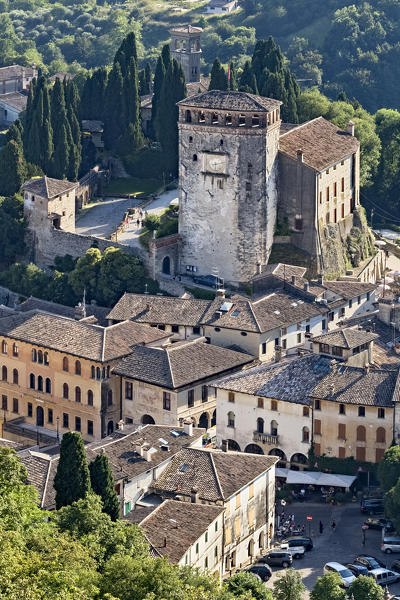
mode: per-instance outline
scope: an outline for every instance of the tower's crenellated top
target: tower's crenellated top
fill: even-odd
[[[184,72],[186,83],[195,82],[200,82],[200,59],[202,51],[201,48],[201,36],[203,29],[199,27],[194,27],[191,25],[173,27],[169,31],[171,35],[171,49],[172,57],[180,63]]]

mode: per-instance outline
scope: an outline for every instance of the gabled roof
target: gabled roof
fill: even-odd
[[[11,66],[0,67],[0,81],[21,77],[24,72],[26,76],[31,77],[36,73],[36,70],[31,67],[26,67],[19,65],[9,65]]]
[[[73,190],[80,184],[63,180],[58,180],[45,176],[38,178],[34,178],[24,183],[22,187],[23,190],[37,195],[44,198],[51,199]]]
[[[301,149],[303,153],[303,160],[304,164],[319,172],[338,162],[357,151],[359,147],[359,143],[356,138],[322,117],[318,117],[282,134],[279,143],[279,151],[284,154],[289,156],[293,159],[297,160],[297,151]]]
[[[27,95],[17,92],[11,92],[13,93],[0,94],[0,101],[6,104],[12,108],[20,112],[26,109],[27,101]]]
[[[254,357],[248,354],[231,350],[223,347],[207,344],[203,337],[190,341],[178,342],[159,348],[139,346],[133,349],[130,355],[119,361],[112,371],[116,374],[172,389],[188,385],[200,380],[212,377],[235,368],[239,368],[253,361]]]
[[[208,528],[225,509],[221,506],[167,500],[162,503],[140,522],[140,526],[150,544],[159,556],[167,557],[170,563],[178,563],[190,547],[206,532]]]
[[[298,404],[310,405],[309,395],[318,382],[329,374],[331,359],[314,354],[304,357],[286,360],[275,364],[263,364],[220,379],[212,383],[215,387],[235,392],[239,392],[256,396],[275,399]]]
[[[354,281],[348,281],[324,281],[323,286],[328,290],[340,296],[346,300],[353,299],[358,296],[362,295],[377,289],[377,284],[371,283],[365,283]]]
[[[171,33],[175,33],[173,32],[180,33],[191,33],[198,34],[203,32],[203,29],[200,27],[196,27],[189,24],[185,26],[178,26],[170,28],[169,31]]]
[[[245,92],[212,90],[186,98],[177,103],[178,105],[212,109],[213,110],[219,110],[253,112],[269,112],[281,106],[282,102],[274,99],[263,97]]]
[[[190,496],[195,489],[200,499],[213,502],[225,501],[270,468],[274,466],[278,459],[272,456],[257,455],[238,452],[225,452],[191,448],[187,448],[177,453],[158,479],[152,485],[153,490],[158,493],[170,493]]]
[[[130,353],[135,344],[148,343],[166,336],[164,332],[129,321],[122,322],[107,328],[36,310],[23,313],[18,313],[0,319],[0,335],[70,354],[91,360],[104,362],[124,356]]]
[[[318,336],[314,337],[312,341],[318,343],[325,344],[342,348],[349,349],[355,348],[363,344],[368,343],[380,337],[379,335],[356,328],[347,328],[345,329],[340,329]]]
[[[69,306],[46,300],[45,300],[30,296],[29,298],[20,304],[18,308],[21,312],[25,312],[33,310],[39,310],[71,318],[75,318],[75,311],[74,307]],[[109,308],[90,303],[85,305],[85,309],[86,317],[95,317],[99,324],[105,326],[107,325],[107,319],[106,317],[109,311]]]

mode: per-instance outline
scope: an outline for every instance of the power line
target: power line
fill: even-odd
[[[360,193],[361,197],[374,206],[378,213],[386,219],[390,219],[391,221],[400,223],[400,219],[395,218],[393,215],[374,202],[364,194]]]

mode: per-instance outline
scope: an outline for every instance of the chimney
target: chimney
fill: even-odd
[[[146,310],[149,311],[150,309],[151,308],[150,303],[146,303]]]
[[[275,345],[275,362],[280,362],[282,358],[282,350],[281,346],[277,345],[276,347]]]
[[[305,292],[309,292],[309,282],[305,282],[304,285],[304,290]]]
[[[121,431],[123,431],[124,427],[124,421],[122,418],[118,423],[118,429]]]
[[[221,447],[221,448],[223,452],[227,452],[228,450],[228,440],[222,440]]]
[[[346,130],[349,135],[354,136],[355,132],[355,127],[354,122],[350,120],[347,125],[346,128]]]
[[[151,457],[152,453],[150,452],[151,448],[147,446],[142,449],[143,454],[142,455],[144,459],[148,462],[151,462]]]
[[[163,539],[163,547],[165,548],[167,545],[167,539],[165,536]]]
[[[86,318],[86,309],[85,305],[80,302],[75,306],[74,312],[74,316],[75,320],[79,320],[78,321],[84,318]]]
[[[296,282],[296,278],[295,275],[292,275],[291,278],[291,282],[294,286]]]
[[[219,288],[216,293],[216,297],[225,298],[225,289]]]
[[[136,444],[135,448],[135,452],[141,456],[143,456],[143,449],[141,444]]]
[[[366,366],[365,364],[364,371],[365,369],[365,374],[368,374],[370,370],[370,366],[368,363]]]
[[[196,488],[192,488],[191,491],[191,503],[198,503],[199,501],[199,494],[197,489]]]
[[[193,423],[190,421],[185,421],[183,425],[185,434],[191,437],[193,434]]]
[[[303,163],[303,153],[302,149],[297,149],[297,160],[301,163]]]
[[[321,272],[318,276],[318,283],[321,285],[325,284],[324,283],[324,276]]]

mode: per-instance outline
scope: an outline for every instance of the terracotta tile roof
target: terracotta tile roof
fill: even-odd
[[[192,82],[186,83],[187,94],[187,98],[207,91],[209,86],[210,78],[206,77],[201,77],[200,82]],[[151,109],[152,103],[153,94],[149,94],[147,95],[141,96],[141,108],[146,109]]]
[[[1,67],[0,70],[0,81],[17,78],[22,76],[23,71],[25,71],[25,76],[32,77],[37,71],[30,67],[26,67],[19,65],[9,65],[11,66]]]
[[[224,501],[254,480],[257,477],[274,466],[278,459],[272,456],[256,455],[231,451],[225,452],[204,449],[186,448],[177,453],[158,479],[153,483],[152,488],[156,493],[182,495],[190,496],[195,489],[200,499],[213,502]]]
[[[74,318],[75,313],[75,309],[72,307],[49,301],[36,298],[31,296],[19,305],[19,311],[26,312],[32,310],[39,310],[71,318]],[[107,326],[107,315],[109,311],[109,307],[103,307],[93,304],[87,304],[85,307],[86,313],[86,317],[95,317],[99,324],[103,326]]]
[[[256,396],[276,399],[288,402],[306,405],[310,404],[309,394],[320,380],[324,378],[330,371],[331,359],[314,354],[308,356],[286,360],[275,364],[265,364],[225,377],[213,382],[212,385],[218,388],[249,394]]]
[[[166,500],[148,515],[140,524],[141,528],[152,547],[159,555],[167,558],[172,563],[178,563],[182,558],[187,550],[206,532],[208,528],[225,509],[221,506],[200,504],[170,500]]]
[[[202,33],[203,29],[200,27],[195,27],[189,24],[190,25],[173,27],[168,31],[171,33],[177,32],[178,33]]]
[[[165,337],[164,333],[152,328],[128,321],[105,328],[97,325],[93,325],[56,315],[37,311],[30,311],[23,313],[17,313],[11,316],[0,318],[0,334],[16,339],[96,361],[109,361],[129,354],[136,344],[147,343]]]
[[[314,398],[318,398],[346,404],[351,404],[382,407],[392,407],[398,375],[398,371],[390,371],[374,369],[367,369],[345,366],[347,365],[340,364],[331,369],[331,373],[319,382],[310,395]]]
[[[77,183],[55,179],[45,176],[38,178],[34,178],[24,183],[22,189],[38,195],[45,198],[50,199],[54,198],[69,191],[74,190],[79,184]]]
[[[366,343],[373,341],[380,337],[376,334],[371,332],[367,332],[361,329],[355,328],[347,328],[345,329],[340,329],[317,336],[312,339],[313,342],[324,344],[331,346],[336,346],[341,348],[350,349],[354,348]]]
[[[210,301],[187,298],[183,298],[156,296],[141,294],[125,293],[109,313],[107,319],[119,321],[128,319],[144,323],[185,325],[190,326],[195,326],[199,325],[203,315],[210,305]]]
[[[55,491],[53,485],[58,463],[58,458],[54,458],[40,453],[29,450],[26,450],[19,453],[20,460],[27,470],[28,474],[28,483],[36,488],[38,494],[40,507],[47,510],[55,508]]]
[[[0,101],[20,112],[26,109],[27,101],[27,95],[17,92],[11,92],[13,93],[0,94]]]
[[[253,361],[254,356],[205,343],[204,338],[197,338],[196,340],[174,343],[162,348],[138,347],[134,348],[131,354],[118,362],[113,371],[115,374],[147,382],[172,389],[176,389],[200,380],[216,376],[220,373],[239,368]]]
[[[281,135],[279,143],[279,150],[297,161],[297,150],[301,149],[303,152],[303,163],[319,172],[336,163],[357,151],[359,147],[359,143],[357,139],[327,120],[322,117],[318,117],[291,130]]]
[[[353,299],[358,296],[362,295],[377,289],[377,284],[369,283],[363,283],[355,281],[324,281],[323,286],[328,290],[340,296],[346,300]]]
[[[181,100],[177,105],[212,109],[216,110],[268,112],[274,110],[280,106],[283,102],[273,99],[259,96],[245,92],[212,90],[207,92],[200,94]]]

